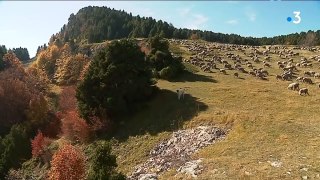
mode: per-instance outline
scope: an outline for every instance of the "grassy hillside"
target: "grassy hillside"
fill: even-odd
[[[282,72],[277,67],[276,63],[280,58],[272,54],[271,68],[266,68],[269,72],[268,80],[263,81],[249,75],[240,73],[240,78],[233,77],[233,70],[227,71],[227,76],[216,71],[212,73],[205,73],[198,69],[195,74],[187,73],[174,82],[160,81],[156,84],[166,93],[160,93],[157,98],[150,103],[145,111],[138,113],[129,124],[124,124],[125,132],[131,135],[129,138],[114,140],[114,151],[118,156],[119,170],[129,174],[134,166],[146,160],[149,152],[159,141],[168,137],[173,129],[170,122],[179,121],[178,127],[182,128],[195,127],[201,125],[213,125],[228,129],[229,132],[225,140],[208,147],[195,154],[193,158],[204,158],[204,170],[198,179],[300,179],[306,176],[313,179],[319,178],[320,170],[319,156],[320,122],[317,116],[318,112],[320,97],[319,93],[320,89],[315,85],[302,84],[302,87],[309,87],[310,96],[299,96],[297,92],[286,89],[287,85],[292,82],[277,80],[274,75]],[[174,91],[181,87],[186,87],[188,95],[184,101],[178,101]],[[173,176],[177,173],[173,170],[163,174],[160,179],[186,179],[184,175]],[[308,56],[316,54],[306,50],[296,50],[301,54],[293,60],[300,60],[300,56]],[[188,56],[184,49],[174,50]],[[316,71],[319,63],[314,63],[312,69]],[[198,68],[188,64],[188,69],[196,69]],[[279,163],[281,167],[275,167],[271,164]],[[309,68],[299,70],[300,74]],[[262,64],[254,64],[258,67],[262,67]],[[200,103],[200,109],[196,108]],[[149,126],[154,123],[154,127]],[[233,53],[240,54],[238,51]]]

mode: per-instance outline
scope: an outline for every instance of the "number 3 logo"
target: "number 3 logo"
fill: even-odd
[[[295,11],[292,13],[296,15],[295,16],[296,20],[293,21],[293,23],[298,24],[301,22],[300,12],[301,13],[300,11]]]

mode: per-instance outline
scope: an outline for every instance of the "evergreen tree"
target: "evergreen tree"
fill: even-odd
[[[116,172],[115,169],[117,167],[116,160],[116,156],[112,155],[111,154],[111,145],[106,142],[96,143],[93,149],[93,151],[91,155],[90,160],[91,165],[89,170],[88,177],[89,180],[97,180],[95,179],[104,180],[124,180],[125,176],[121,174]]]
[[[153,82],[151,80],[151,74],[149,68],[146,63],[144,53],[142,53],[139,46],[134,42],[130,40],[121,40],[119,41],[114,41],[105,49],[99,52],[90,66],[84,78],[84,79],[78,87],[76,97],[77,97],[79,109],[82,116],[86,119],[94,115],[102,117],[112,117],[130,112],[135,106],[139,102],[144,100],[151,95]]]

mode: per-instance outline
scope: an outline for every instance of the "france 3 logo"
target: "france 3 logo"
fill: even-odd
[[[301,15],[300,17],[301,13],[300,11],[295,11],[293,12],[294,16],[294,20],[292,17],[287,17],[287,21],[289,22],[293,22],[295,24],[299,24],[301,21]]]

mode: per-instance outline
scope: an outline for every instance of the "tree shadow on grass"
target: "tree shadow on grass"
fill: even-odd
[[[210,76],[203,75],[195,73],[193,73],[188,71],[184,71],[176,78],[169,81],[172,82],[198,82],[196,81],[204,82],[208,82],[217,83],[217,81]]]
[[[167,90],[160,90],[156,96],[151,101],[146,104],[143,109],[138,112],[134,115],[130,117],[121,118],[124,123],[118,126],[117,132],[114,134],[114,138],[118,139],[120,141],[125,141],[130,136],[140,135],[147,134],[155,135],[162,132],[169,131],[174,131],[182,127],[185,122],[190,120],[194,117],[197,116],[199,112],[204,111],[209,107],[202,102],[198,101],[198,99],[188,94],[185,95],[184,99],[178,100],[177,95],[175,92]]]

